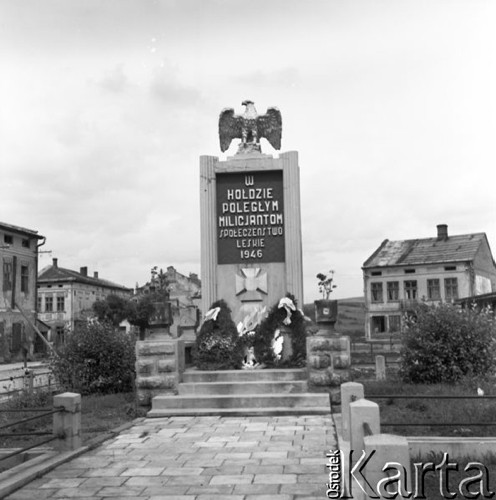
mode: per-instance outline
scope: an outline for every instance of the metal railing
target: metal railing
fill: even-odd
[[[452,395],[400,395],[395,394],[391,395],[368,395],[365,397],[369,400],[386,399],[409,399],[413,400],[418,399],[437,399],[466,399],[470,400],[474,399],[481,400],[496,400],[496,395],[483,395],[485,396],[471,395],[460,396]],[[381,426],[423,426],[441,427],[476,426],[487,427],[496,426],[496,422],[433,422],[381,422]]]
[[[4,455],[0,455],[0,462],[25,452],[29,450],[49,443],[55,440],[63,438],[63,436],[57,435],[52,432],[14,432],[6,433],[0,432],[0,437],[37,436],[51,436],[43,440],[16,450],[10,453]],[[25,418],[21,420],[1,425],[0,426],[0,431],[12,427],[30,422],[52,415],[66,411],[64,407],[57,407],[50,410],[46,408],[35,408],[13,409],[1,409],[0,413],[27,413],[36,412],[41,414]]]

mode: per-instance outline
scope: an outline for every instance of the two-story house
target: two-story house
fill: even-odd
[[[372,338],[375,334],[400,332],[404,315],[413,308],[416,302],[423,300],[433,303],[452,301],[462,298],[496,291],[496,266],[485,233],[479,233],[449,236],[447,224],[437,225],[437,237],[396,241],[385,240],[362,266],[364,282],[365,306],[365,332],[367,338]]]
[[[36,282],[38,259],[38,248],[45,243],[45,238],[36,231],[0,222],[0,360],[7,361],[19,356],[22,348],[32,353],[35,337],[35,333],[33,327],[36,323]]]
[[[67,330],[73,330],[76,324],[93,316],[92,306],[98,300],[103,300],[107,295],[114,294],[128,299],[132,296],[133,290],[124,286],[99,278],[98,272],[94,272],[93,276],[88,276],[88,267],[81,267],[79,272],[64,268],[58,267],[58,259],[54,258],[52,265],[41,270],[38,277],[38,303],[39,319],[50,326],[52,331],[52,339],[56,344],[64,341],[64,335]]]

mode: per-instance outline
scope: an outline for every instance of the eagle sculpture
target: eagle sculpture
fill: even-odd
[[[220,113],[219,122],[219,135],[221,152],[225,152],[228,149],[233,139],[239,138],[243,141],[239,144],[238,153],[243,153],[254,151],[261,151],[260,146],[260,138],[266,138],[273,148],[277,150],[281,149],[282,120],[280,111],[274,107],[269,107],[265,115],[258,115],[253,102],[249,100],[246,100],[241,103],[245,108],[245,112],[241,115],[234,115],[234,108],[226,108]]]

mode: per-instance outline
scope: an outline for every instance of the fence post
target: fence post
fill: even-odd
[[[54,409],[61,407],[65,410],[53,414],[53,434],[60,438],[56,443],[56,447],[58,451],[65,451],[74,450],[81,447],[81,394],[67,392],[53,396],[53,403]]]
[[[385,356],[383,355],[376,355],[375,359],[376,373],[376,379],[377,381],[381,381],[386,379],[386,367]]]
[[[370,484],[377,490],[377,486],[380,481],[393,475],[395,476],[399,475],[399,479],[393,484],[395,491],[384,491],[383,487],[380,491],[376,491],[378,498],[393,498],[392,494],[397,493],[399,498],[408,498],[408,492],[412,492],[413,483],[410,465],[410,457],[407,437],[385,434],[377,434],[379,435],[365,436],[364,441],[366,454],[371,457],[364,472]],[[390,463],[389,475],[384,469],[386,463]]]
[[[341,406],[342,428],[342,434],[345,441],[350,441],[350,403],[353,401],[364,398],[364,389],[363,384],[352,382],[349,382],[341,384]]]
[[[374,434],[380,434],[380,416],[379,407],[377,403],[364,399],[360,399],[350,403],[350,431],[351,435],[350,442],[350,449],[356,452],[355,458],[359,458],[361,452],[365,449],[364,444],[364,434],[363,424],[367,423],[373,435]]]

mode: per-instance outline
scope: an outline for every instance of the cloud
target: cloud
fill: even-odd
[[[124,68],[122,64],[119,64],[111,70],[106,71],[105,76],[97,83],[100,87],[109,92],[119,94],[124,92],[128,88],[129,84],[128,78],[124,72]]]
[[[150,86],[150,93],[152,97],[163,105],[170,106],[174,108],[195,106],[200,100],[201,94],[198,89],[186,84],[180,82],[173,70],[168,64],[167,67],[159,68],[155,69],[152,76]]]

